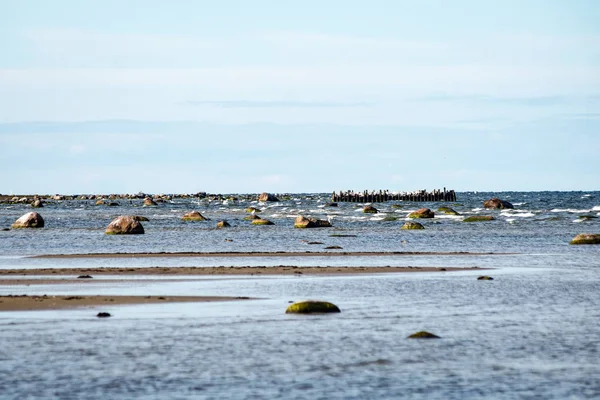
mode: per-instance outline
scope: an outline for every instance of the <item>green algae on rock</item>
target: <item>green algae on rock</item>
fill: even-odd
[[[474,216],[470,216],[464,219],[463,222],[476,222],[491,221],[496,219],[492,216],[484,215],[472,215]]]
[[[336,306],[332,303],[324,301],[307,300],[293,303],[286,309],[286,313],[299,314],[322,313],[338,313],[342,311]]]
[[[480,276],[476,279],[479,280],[494,280],[494,278],[490,276]]]
[[[408,221],[400,228],[403,230],[420,230],[425,229],[423,225],[417,222],[409,221]]]
[[[573,245],[594,244],[600,244],[600,234],[593,234],[586,233],[582,234],[579,234],[569,242]]]
[[[439,207],[437,211],[441,212],[447,215],[460,215],[458,212],[453,209],[452,208],[443,206],[444,207]]]
[[[409,214],[408,217],[416,219],[419,218],[427,219],[434,218],[435,215],[434,212],[427,208],[422,208],[420,209],[415,211]]]
[[[407,338],[416,339],[439,339],[440,337],[436,335],[426,331],[420,331],[418,332],[417,332],[408,336]]]
[[[274,223],[269,220],[260,218],[258,219],[256,219],[252,220],[251,224],[254,225],[274,225]]]
[[[184,221],[204,221],[208,220],[197,211],[192,211],[183,215],[183,217],[181,219]]]

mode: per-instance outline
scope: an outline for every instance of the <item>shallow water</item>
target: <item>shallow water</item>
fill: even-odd
[[[596,398],[600,397],[600,246],[568,246],[568,241],[579,232],[600,232],[599,220],[574,222],[580,214],[599,214],[600,192],[584,193],[512,193],[499,196],[517,204],[517,212],[476,210],[490,194],[459,194],[459,213],[494,214],[498,219],[492,223],[467,224],[448,217],[424,222],[427,230],[418,232],[399,231],[402,221],[373,221],[357,212],[358,205],[340,203],[334,217],[334,229],[294,230],[292,217],[269,217],[273,214],[293,214],[299,209],[318,209],[327,199],[304,200],[284,212],[269,211],[263,214],[277,224],[273,227],[253,227],[243,220],[245,204],[230,208],[208,204],[201,212],[214,221],[184,225],[177,219],[190,204],[118,210],[50,205],[40,211],[48,224],[43,230],[0,232],[0,268],[184,265],[350,265],[479,266],[499,268],[485,273],[496,278],[492,281],[477,281],[478,271],[341,276],[219,277],[186,281],[138,276],[130,282],[89,282],[79,285],[36,285],[0,288],[2,294],[102,294],[251,296],[259,300],[237,302],[115,306],[101,308],[34,312],[3,312],[0,319],[0,398],[241,398],[357,399],[383,398],[462,399],[468,398],[539,399]],[[518,253],[468,256],[302,257],[55,259],[22,258],[31,254],[128,251],[322,251],[301,240],[343,245],[345,251],[453,251]],[[113,214],[148,214],[145,236],[111,237],[101,234]],[[316,298],[332,301],[343,310],[338,315],[294,316],[284,314],[289,301]],[[0,206],[0,226],[7,226],[29,209]],[[442,337],[438,340],[407,340],[406,335],[425,329]],[[236,227],[226,231],[212,229],[217,219],[226,218]],[[97,311],[110,311],[113,318],[96,319]],[[358,236],[336,239],[328,235],[339,232]],[[402,208],[402,216],[420,203]],[[375,207],[392,210],[390,204]]]

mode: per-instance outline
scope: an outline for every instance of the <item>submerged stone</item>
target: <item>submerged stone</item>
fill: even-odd
[[[476,279],[479,280],[494,280],[494,278],[490,276],[480,276]]]
[[[251,224],[254,225],[273,225],[275,224],[271,221],[266,219],[258,218],[260,219],[256,219],[252,220]]]
[[[403,230],[420,230],[425,229],[423,225],[417,222],[409,221],[408,221],[400,228]]]
[[[496,219],[492,216],[484,215],[472,215],[474,216],[470,216],[464,219],[463,222],[476,222],[491,221]]]
[[[440,337],[432,333],[425,331],[420,331],[418,332],[417,332],[408,336],[407,338],[418,339],[439,339]]]
[[[342,311],[336,306],[332,303],[324,301],[307,300],[307,301],[296,302],[292,304],[286,309],[286,313],[302,314],[317,313],[338,313]]]

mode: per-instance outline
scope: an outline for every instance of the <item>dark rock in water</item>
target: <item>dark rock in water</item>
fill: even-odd
[[[226,228],[232,226],[225,220],[221,220],[223,221],[219,221],[216,226],[218,228]]]
[[[443,213],[447,215],[461,215],[453,209],[449,207],[440,207],[439,206],[438,211]]]
[[[18,219],[12,224],[12,228],[40,228],[44,227],[44,221],[41,215],[36,212],[29,212]]]
[[[306,244],[313,245],[319,245],[324,244],[323,242],[313,241],[309,242]]]
[[[476,279],[479,280],[493,280],[495,279],[489,276],[480,276]]]
[[[43,206],[43,204],[41,200],[39,199],[35,199],[31,205],[34,208],[42,208]]]
[[[106,318],[111,317],[111,314],[107,312],[99,312],[97,315],[98,318]]]
[[[394,209],[399,209],[403,208],[403,205],[399,204],[393,204],[391,207]]]
[[[183,217],[181,219],[184,221],[204,221],[208,220],[197,211],[192,211],[183,215]]]
[[[600,244],[600,234],[578,234],[576,237],[571,240],[570,244],[574,245],[595,244]]]
[[[148,197],[147,196],[144,200],[143,205],[145,207],[152,206],[156,206],[158,205],[152,198]]]
[[[90,279],[94,278],[90,275],[81,275],[76,278],[78,279]]]
[[[337,313],[342,312],[337,306],[330,302],[309,300],[305,301],[297,302],[292,304],[286,309],[286,313],[300,314],[321,313]]]
[[[249,215],[244,217],[243,220],[252,220],[261,219],[261,217],[256,214],[251,214]]]
[[[252,225],[274,225],[274,223],[266,219],[258,218],[260,219],[256,219],[252,220]]]
[[[116,202],[111,202],[107,204],[107,206],[112,207],[120,206],[120,204]]]
[[[598,217],[594,215],[580,215],[578,218],[579,220],[586,221],[591,220],[599,218]]]
[[[363,208],[363,213],[378,213],[378,209],[377,209],[371,205],[368,205]]]
[[[413,212],[408,215],[409,218],[416,218],[429,219],[434,218],[435,214],[434,212],[427,208],[423,208]]]
[[[257,213],[261,211],[261,210],[255,207],[248,207],[244,210],[248,213]]]
[[[329,202],[331,203],[327,203],[326,206],[331,207],[338,207],[338,203],[336,202]]]
[[[10,231],[10,228],[3,228],[1,229],[0,230],[3,231]]]
[[[510,202],[497,198],[493,198],[483,202],[484,208],[493,209],[514,209],[514,207]]]
[[[149,221],[150,220],[146,217],[142,216],[139,216],[135,215],[137,216],[132,216],[136,221],[141,222]]]
[[[408,221],[400,228],[403,230],[420,230],[425,229],[423,225],[417,222],[409,221]]]
[[[105,231],[106,234],[144,234],[144,229],[140,222],[136,221],[132,216],[119,216],[112,221],[108,226]]]
[[[340,246],[328,246],[324,248],[330,250],[335,249],[344,249]]]
[[[277,197],[269,193],[264,192],[259,195],[258,200],[260,202],[278,202],[279,200]]]
[[[476,222],[491,221],[496,219],[492,216],[482,215],[472,215],[474,216],[470,216],[464,219],[463,222]]]
[[[426,331],[419,331],[407,337],[407,338],[418,339],[439,339],[440,337],[436,335]]]
[[[332,226],[330,222],[325,220],[319,220],[315,218],[309,217],[299,216],[295,219],[294,226],[296,228],[313,228],[330,227]]]
[[[398,217],[394,215],[388,215],[384,217],[383,221],[389,222],[393,221],[397,221],[398,219]]]

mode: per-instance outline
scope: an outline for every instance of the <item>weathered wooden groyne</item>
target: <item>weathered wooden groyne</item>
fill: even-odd
[[[336,192],[332,192],[332,202],[345,202],[368,203],[377,203],[389,201],[433,202],[448,201],[456,202],[456,194],[454,190],[434,190],[430,192],[423,190],[408,192],[391,192],[387,190],[355,192],[354,191]]]

